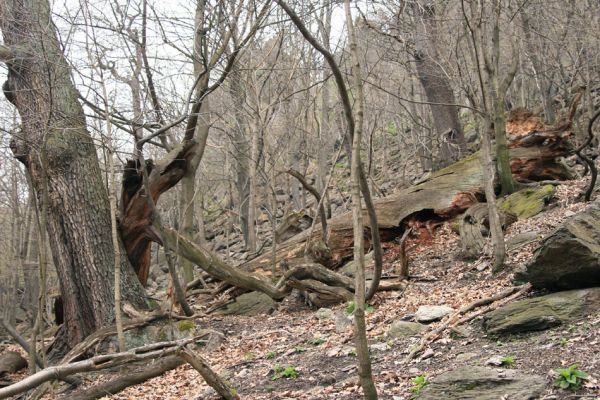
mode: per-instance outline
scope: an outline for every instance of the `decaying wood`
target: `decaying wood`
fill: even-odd
[[[196,337],[175,341],[155,343],[132,349],[128,351],[124,352],[96,356],[89,359],[68,364],[48,367],[10,386],[0,389],[0,399],[16,395],[36,387],[48,381],[64,378],[77,373],[96,371],[120,366],[135,362],[147,361],[170,355],[176,353],[180,347],[196,341],[199,338]]]
[[[476,153],[435,173],[414,185],[389,196],[374,201],[382,241],[389,241],[402,235],[406,227],[407,219],[428,221],[434,219],[443,220],[457,216],[473,205],[484,200],[483,189],[483,176],[480,158],[480,153]],[[572,135],[568,126],[552,127],[543,124],[539,118],[522,109],[509,114],[507,125],[512,171],[517,181],[532,181],[546,179],[556,180],[571,179],[574,175],[559,159],[572,153],[572,145],[568,139]],[[353,241],[352,234],[352,222],[350,212],[329,219],[328,226],[328,243],[332,256],[332,269],[338,266],[351,257]],[[308,239],[308,232],[305,231],[279,245],[275,262],[286,260],[291,263],[296,259],[303,258],[303,245]],[[242,267],[249,271],[265,271],[270,270],[273,255],[267,254],[245,263]],[[321,236],[320,232],[312,232],[311,240],[318,240]],[[365,238],[369,244],[369,228],[368,223],[365,229]]]
[[[406,253],[406,243],[409,236],[413,228],[407,228],[400,239],[399,243],[400,247],[398,265],[396,268],[396,272],[401,280],[409,278],[409,270],[408,257]]]
[[[479,258],[482,254],[485,247],[487,234],[489,231],[489,222],[488,218],[489,208],[486,203],[478,203],[469,208],[460,219],[459,226],[463,256],[467,258]],[[500,221],[503,229],[505,229],[517,220],[516,216],[503,212],[500,211]]]
[[[27,354],[31,354],[30,346],[26,339],[18,333],[16,329],[1,318],[0,319],[0,324],[13,338],[26,352]],[[80,384],[80,380],[75,377],[67,377],[61,380],[71,385],[76,386]],[[39,354],[35,354],[35,359],[36,365],[40,368],[44,368],[43,362]]]
[[[325,211],[325,208],[321,200],[321,196],[314,186],[310,185],[306,180],[304,176],[299,172],[293,169],[288,169],[287,173],[294,177],[301,183],[305,190],[309,191],[315,198],[317,204],[319,217],[322,228],[322,237],[324,242],[327,243],[327,215]]]
[[[142,183],[143,174],[139,161],[129,160],[124,168],[121,199],[119,226],[123,242],[129,259],[141,283],[146,286],[149,273],[151,242],[160,242],[151,222],[152,210],[146,197],[146,192]],[[150,160],[146,161],[147,176],[149,180],[148,185],[152,200],[155,205],[160,196],[179,182],[185,173],[188,161],[197,153],[197,142],[190,140],[180,144],[165,157],[155,164]]]
[[[150,379],[161,375],[186,363],[182,358],[176,355],[172,355],[160,359],[149,365],[144,365],[140,371],[136,372],[129,372],[121,375],[117,378],[76,393],[69,393],[59,398],[62,400],[89,400],[101,398],[111,394],[113,395],[131,386],[142,383]]]
[[[414,358],[428,346],[436,340],[447,329],[452,328],[465,323],[481,315],[496,309],[519,297],[531,289],[530,283],[525,285],[508,288],[493,296],[475,301],[463,307],[451,315],[433,329],[428,331],[421,339],[418,345],[411,350],[404,360],[404,363],[407,363]],[[489,306],[469,315],[465,316],[465,314],[475,309],[489,304]]]

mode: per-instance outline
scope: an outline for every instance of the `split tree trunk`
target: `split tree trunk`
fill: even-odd
[[[40,200],[44,185],[41,159],[43,154],[47,160],[45,172],[48,190],[48,230],[52,252],[60,284],[64,307],[64,330],[67,348],[73,346],[96,329],[109,323],[113,316],[113,259],[114,251],[111,239],[109,204],[93,141],[87,130],[83,109],[78,101],[78,93],[70,79],[70,69],[64,57],[52,23],[38,23],[42,21],[51,21],[50,8],[47,0],[34,0],[26,1],[6,0],[0,3],[0,24],[7,49],[1,52],[0,59],[10,68],[6,87],[9,100],[17,107],[21,118],[23,132],[12,139],[11,146],[15,157],[23,163],[31,174],[32,184]],[[145,306],[144,292],[133,272],[126,257],[121,258],[123,300],[141,307]]]

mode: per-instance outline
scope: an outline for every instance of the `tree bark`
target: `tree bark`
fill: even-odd
[[[415,5],[419,19],[416,23],[417,37],[414,56],[419,79],[431,108],[434,124],[440,144],[439,154],[435,162],[434,168],[438,169],[448,165],[457,160],[466,154],[466,143],[460,122],[458,118],[458,108],[454,106],[455,100],[454,93],[448,77],[438,61],[440,57],[437,48],[439,38],[437,33],[435,8],[433,2],[429,0],[420,0]]]
[[[64,57],[52,23],[39,24],[39,21],[51,21],[48,0],[17,1],[8,0],[0,3],[0,23],[5,45],[9,47],[11,57],[2,59],[9,67],[8,86],[13,102],[21,117],[23,134],[13,137],[11,145],[14,154],[30,172],[33,186],[39,199],[43,191],[44,183],[40,151],[44,153],[47,160],[45,173],[48,187],[48,230],[52,252],[63,296],[65,322],[64,329],[67,347],[71,347],[98,328],[110,322],[113,316],[113,259],[114,251],[111,240],[109,204],[92,139],[87,131],[83,109],[78,102],[78,94],[70,78],[70,69]],[[145,307],[144,292],[136,278],[126,257],[121,259],[123,299],[139,307]]]

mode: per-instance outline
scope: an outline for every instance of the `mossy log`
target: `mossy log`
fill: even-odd
[[[473,205],[486,200],[483,191],[483,175],[479,151],[476,153],[432,174],[416,184],[384,198],[374,200],[382,241],[389,241],[401,236],[407,227],[430,227],[432,222],[450,219],[461,214]],[[509,117],[509,142],[512,172],[517,181],[533,181],[543,179],[571,179],[572,173],[559,159],[573,150],[568,139],[570,132],[556,128],[543,132],[535,130],[548,128],[532,114],[522,110]],[[351,212],[332,217],[328,222],[328,244],[331,254],[331,261],[327,266],[334,269],[352,257],[353,236]],[[304,255],[309,233],[305,231],[277,246],[276,262],[311,262]],[[269,273],[274,257],[269,253],[250,261],[242,266],[245,270]],[[370,237],[368,219],[364,210],[365,230],[365,240],[368,247]],[[321,240],[321,233],[316,231],[311,234],[310,242]]]

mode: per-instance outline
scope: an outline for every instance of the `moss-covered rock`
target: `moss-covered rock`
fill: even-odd
[[[387,332],[387,336],[391,338],[400,338],[412,336],[416,335],[422,332],[426,327],[425,325],[419,323],[404,321],[397,321],[391,324]]]
[[[227,305],[216,310],[214,313],[220,315],[240,315],[253,316],[263,314],[270,314],[276,309],[276,303],[272,298],[265,294],[260,292],[250,292],[237,297],[234,302]]]
[[[519,400],[538,398],[545,386],[545,378],[537,375],[530,375],[518,370],[499,370],[483,367],[461,367],[441,375],[433,379],[432,383],[426,386],[418,398],[420,400],[460,400],[496,400],[505,398]]]
[[[195,325],[194,321],[190,320],[180,320],[182,321],[178,321],[177,326],[178,330],[181,332],[189,331],[195,329],[196,325]]]
[[[566,323],[598,310],[600,306],[600,288],[587,289],[559,292],[534,298],[514,302],[491,312],[484,319],[484,329],[491,334],[508,334],[543,330]]]
[[[514,214],[520,219],[526,219],[536,215],[542,211],[544,207],[554,195],[556,189],[551,185],[545,185],[540,187],[521,190],[506,197],[498,202],[499,208],[505,212]]]

